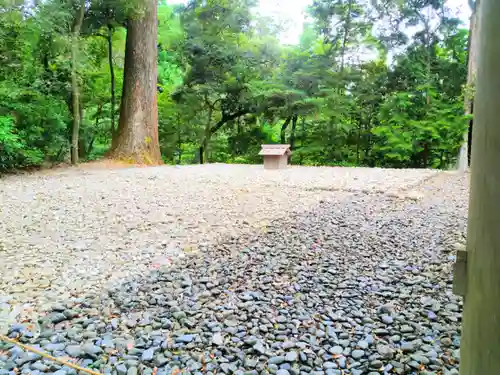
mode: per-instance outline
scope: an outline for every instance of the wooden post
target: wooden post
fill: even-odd
[[[466,303],[464,307],[460,370],[461,375],[491,375],[500,373],[500,165],[500,113],[498,107],[500,100],[500,44],[497,39],[500,34],[500,0],[481,0],[481,5],[478,10],[478,19],[482,37],[478,41],[478,55],[477,86],[475,102],[475,115],[473,133],[473,144],[471,166],[471,189],[468,228],[467,249],[467,272]]]

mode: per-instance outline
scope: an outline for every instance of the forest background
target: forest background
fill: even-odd
[[[307,9],[308,18],[297,44],[282,43],[283,26],[277,19],[258,14],[255,0],[192,0],[184,4],[170,4],[162,0],[48,0],[42,1],[0,0],[0,170],[50,165],[60,162],[94,160],[109,156],[132,162],[183,164],[210,162],[239,163],[260,163],[258,152],[262,143],[288,143],[293,149],[292,163],[303,165],[334,165],[409,168],[449,168],[454,166],[471,119],[468,106],[474,93],[473,85],[468,84],[469,29],[444,0],[314,0]],[[154,114],[146,119],[133,117],[138,113]],[[157,75],[150,59],[152,53],[157,67]]]

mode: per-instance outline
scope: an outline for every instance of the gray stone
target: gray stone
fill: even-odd
[[[385,345],[381,344],[379,345],[377,345],[377,351],[380,356],[385,359],[392,359],[392,358],[394,355],[394,351],[389,345]]]
[[[160,353],[155,356],[153,362],[156,367],[161,367],[165,365],[169,362],[169,359],[164,356],[164,355]]]
[[[67,345],[65,349],[66,353],[71,357],[77,358],[82,357],[83,357],[85,353],[81,346],[79,345]]]
[[[338,368],[338,364],[334,362],[333,362],[328,361],[323,363],[323,367],[326,369],[334,369]]]
[[[369,346],[368,342],[364,340],[362,340],[357,343],[357,344],[359,348],[363,349],[367,349]]]
[[[175,338],[175,342],[182,343],[189,343],[193,341],[195,337],[196,336],[189,334],[185,334],[187,335],[182,335],[178,337]]]
[[[65,349],[66,345],[65,343],[51,343],[49,344],[48,344],[43,347],[46,351],[51,351],[49,352],[56,351],[62,351]]]
[[[52,313],[49,317],[50,321],[55,324],[59,323],[68,319],[67,318],[63,313]]]
[[[250,368],[255,368],[257,365],[257,360],[250,358],[246,357],[248,358],[245,358],[245,362],[244,363],[245,367]]]
[[[31,365],[31,369],[36,370],[41,372],[45,372],[49,370],[48,366],[43,363],[39,361],[37,361]]]
[[[181,320],[186,318],[187,316],[185,312],[183,311],[177,311],[172,313],[172,317],[178,320]]]
[[[86,343],[82,345],[81,348],[86,354],[91,356],[95,356],[99,354],[103,351],[101,347],[98,346],[91,343]]]
[[[273,356],[275,357],[270,357],[268,361],[269,364],[274,364],[278,365],[286,361],[284,356]]]
[[[387,315],[383,315],[381,318],[382,321],[386,324],[391,324],[395,321],[394,320],[391,316]]]
[[[401,336],[399,335],[394,335],[390,337],[390,340],[395,343],[397,343],[401,341]]]
[[[265,354],[266,350],[262,343],[260,341],[253,346],[253,350],[260,354]]]
[[[398,330],[402,333],[410,333],[414,332],[414,328],[408,325],[404,325]]]
[[[355,359],[360,359],[360,358],[364,357],[365,353],[363,350],[354,350],[353,352],[352,350],[351,356]]]
[[[409,357],[420,364],[428,365],[430,362],[429,358],[421,354],[413,354]]]
[[[127,373],[127,367],[123,364],[118,364],[115,368],[117,372],[118,375],[126,375]]]
[[[382,329],[381,328],[374,330],[374,334],[378,336],[386,336],[390,334],[386,329]]]
[[[144,361],[152,361],[156,350],[158,350],[157,349],[153,347],[146,350],[142,353],[141,360]]]
[[[238,321],[237,320],[227,319],[224,322],[224,324],[228,327],[236,327],[238,325]]]
[[[216,332],[212,337],[212,344],[218,346],[220,346],[224,344],[224,340],[222,335],[220,332]]]
[[[278,366],[275,364],[268,364],[267,368],[270,373],[272,374],[276,374],[278,370]]]
[[[339,346],[335,346],[331,348],[330,347],[329,351],[331,354],[338,355],[342,354],[343,350],[344,350],[343,347]]]
[[[415,346],[413,342],[403,342],[401,345],[401,350],[404,352],[411,352],[415,351]]]

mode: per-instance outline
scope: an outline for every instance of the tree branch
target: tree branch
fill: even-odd
[[[243,109],[239,111],[232,114],[228,115],[223,114],[222,118],[210,129],[210,134],[214,134],[217,131],[226,123],[241,116],[250,112],[248,109]]]

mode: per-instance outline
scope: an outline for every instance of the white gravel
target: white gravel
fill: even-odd
[[[103,170],[72,168],[28,175],[12,176],[0,180],[0,295],[9,295],[16,300],[24,303],[29,302],[44,308],[56,301],[85,292],[89,292],[168,262],[171,256],[182,256],[184,252],[203,250],[204,244],[251,230],[261,230],[272,220],[311,208],[321,200],[331,199],[348,201],[353,193],[395,193],[414,188],[438,172],[427,170],[398,170],[357,168],[295,167],[279,171],[266,171],[260,166],[212,164],[203,166],[164,167]]]

